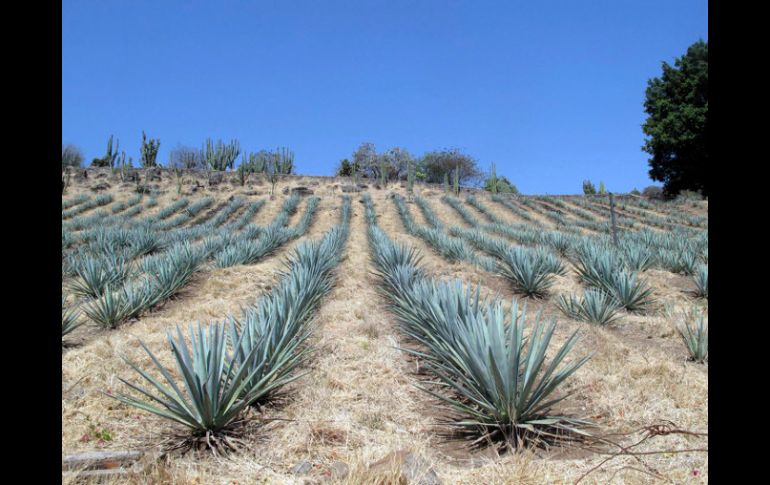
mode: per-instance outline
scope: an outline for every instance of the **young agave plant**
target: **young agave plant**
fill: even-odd
[[[80,326],[83,322],[79,320],[80,313],[78,310],[68,309],[66,305],[67,304],[66,297],[62,294],[62,338],[64,338],[67,334],[71,333],[74,329]]]
[[[96,323],[105,328],[115,328],[121,323],[137,315],[143,310],[158,302],[154,297],[155,292],[148,281],[144,281],[142,285],[128,283],[117,291],[113,291],[108,287],[102,296],[87,304],[84,308],[84,313]]]
[[[591,250],[578,255],[576,270],[581,280],[586,286],[594,288],[600,288],[610,292],[614,284],[614,275],[622,269],[622,264],[619,259],[614,253],[597,250]]]
[[[708,359],[708,329],[705,313],[696,314],[692,312],[683,314],[682,322],[676,328],[687,348],[690,355],[690,359],[701,364]]]
[[[694,292],[695,296],[702,298],[708,299],[708,265],[701,265],[696,272],[693,277],[696,286],[696,290]]]
[[[499,268],[500,274],[510,281],[515,292],[536,298],[543,297],[553,283],[553,274],[549,272],[548,264],[534,252],[518,247],[511,247],[504,254],[500,255],[500,263]]]
[[[621,271],[614,274],[612,278],[612,282],[611,293],[615,298],[620,306],[631,312],[641,312],[645,310],[652,301],[652,289],[648,286],[646,282],[637,279],[637,274]]]
[[[141,345],[150,357],[167,384],[163,383],[135,364],[126,359],[127,363],[152,385],[148,390],[123,379],[119,379],[132,389],[148,397],[150,401],[123,394],[113,396],[116,400],[182,424],[193,432],[185,437],[173,448],[210,448],[215,454],[219,451],[231,451],[237,449],[238,440],[228,434],[240,414],[258,395],[257,391],[249,389],[249,383],[256,370],[249,372],[251,362],[258,355],[254,350],[242,360],[240,365],[235,357],[227,352],[227,338],[222,324],[214,323],[205,328],[199,324],[195,330],[190,324],[189,331],[191,342],[189,349],[179,328],[176,338],[170,333],[166,335],[172,348],[181,380],[181,385],[140,340]],[[240,346],[240,341],[235,341],[235,347]]]
[[[582,303],[582,313],[584,321],[601,325],[606,325],[615,321],[619,318],[618,311],[619,305],[616,299],[612,296],[598,289],[589,289],[584,292]]]
[[[462,416],[459,422],[460,426],[475,428],[481,436],[476,442],[500,439],[508,446],[518,447],[524,444],[539,444],[567,434],[591,423],[552,413],[552,407],[570,394],[552,398],[551,394],[570,376],[589,359],[590,355],[571,362],[564,362],[577,340],[577,331],[559,348],[550,363],[546,364],[545,356],[556,326],[555,321],[548,325],[537,318],[528,339],[524,339],[525,311],[519,313],[517,302],[513,301],[509,321],[506,325],[507,316],[499,303],[490,305],[479,315],[478,326],[460,326],[456,330],[457,343],[450,349],[437,348],[435,352],[436,360],[427,364],[446,386],[456,392],[458,396],[427,391],[449,404]]]
[[[644,271],[654,266],[655,264],[655,260],[651,252],[648,248],[636,244],[624,246],[622,251],[621,256],[625,265],[629,270],[636,271]]]
[[[578,320],[601,325],[606,325],[615,321],[619,317],[618,313],[619,305],[615,298],[600,290],[596,289],[589,289],[584,292],[583,298],[579,299],[571,294],[567,299],[561,294],[556,304],[562,312],[569,317]]]
[[[97,298],[105,292],[107,287],[121,284],[128,276],[130,272],[130,267],[126,260],[120,257],[108,258],[103,258],[85,257],[76,263],[73,269],[78,277],[70,285],[71,291],[76,295]]]

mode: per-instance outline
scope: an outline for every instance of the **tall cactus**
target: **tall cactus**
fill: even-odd
[[[459,184],[459,165],[454,171],[454,191],[455,195],[459,196],[460,191]]]
[[[410,158],[407,162],[407,175],[408,191],[410,194],[414,192],[413,191],[415,177],[413,164]]]
[[[444,175],[444,191],[445,195],[448,195],[449,193],[449,176],[448,172],[445,172]]]
[[[384,157],[380,156],[379,162],[380,180],[381,178],[380,184],[384,189],[387,185],[387,165],[386,161]]]
[[[240,152],[240,143],[236,140],[232,140],[227,145],[219,139],[215,145],[211,139],[207,139],[206,143],[201,152],[201,155],[206,164],[213,170],[222,171],[233,168],[236,159]]]
[[[290,174],[293,172],[295,155],[293,151],[286,147],[282,147],[278,151],[280,163],[280,174]]]
[[[142,131],[141,160],[141,165],[146,168],[151,167],[157,167],[156,159],[160,144],[160,139],[151,139],[147,140],[147,137],[144,131]]]
[[[91,165],[97,167],[106,167],[115,168],[116,161],[118,156],[119,141],[115,140],[117,141],[113,152],[113,135],[110,135],[107,145],[107,151],[104,157],[100,159],[96,158],[93,160]]]
[[[491,187],[490,189],[493,194],[497,194],[498,192],[498,181],[496,175],[496,168],[494,163],[492,163],[491,168]]]

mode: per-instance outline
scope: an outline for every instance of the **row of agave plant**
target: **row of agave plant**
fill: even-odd
[[[665,214],[665,221],[673,224],[686,225],[698,228],[708,228],[708,217],[698,216],[681,210],[676,201],[670,202],[657,201],[653,199],[648,200],[641,198],[623,198],[621,204],[626,208],[630,207],[635,209],[638,208]],[[649,215],[648,211],[645,215]]]
[[[638,273],[652,266],[651,254],[634,245],[623,246],[622,252],[615,250],[607,241],[571,238],[561,233],[550,233],[546,240],[564,256],[570,256],[575,264],[581,280],[588,287],[582,298],[561,296],[557,304],[567,316],[572,318],[605,325],[617,319],[622,309],[636,313],[645,311],[653,301],[652,291],[648,284],[638,277]],[[552,283],[553,275],[563,275],[567,272],[560,260],[543,245],[537,245],[534,249],[510,246],[502,240],[490,237],[479,231],[452,227],[448,233],[471,243],[475,247],[498,258],[498,272],[511,282],[515,292],[528,296],[543,297]],[[696,285],[695,296],[707,298],[707,266],[703,265],[696,273],[694,279]],[[417,197],[416,201],[430,225],[439,228],[443,225],[424,198]],[[472,225],[476,220],[464,207],[460,206],[465,212],[464,219]],[[468,203],[476,208],[483,207],[478,201],[469,197]],[[528,242],[535,243],[541,242],[536,237]]]
[[[491,238],[477,230],[468,230],[457,227],[450,228],[449,233],[498,258],[503,275],[512,283],[515,291],[530,296],[543,296],[550,285],[553,274],[565,274],[565,269],[556,256],[549,253],[545,248],[549,247],[562,256],[569,257],[577,264],[585,263],[587,254],[607,254],[617,268],[620,263],[629,272],[613,272],[614,280],[603,285],[604,294],[588,293],[584,300],[571,299],[571,309],[579,308],[578,303],[585,302],[585,308],[611,308],[613,300],[630,311],[638,311],[649,302],[649,289],[632,272],[644,271],[655,264],[653,257],[655,251],[664,255],[675,254],[679,255],[674,263],[664,263],[669,268],[677,272],[694,273],[695,296],[707,298],[707,265],[696,269],[694,261],[683,264],[678,262],[693,258],[694,250],[688,251],[680,244],[688,239],[664,239],[656,243],[646,240],[646,247],[636,240],[624,240],[619,251],[610,245],[608,238],[577,237],[556,231],[550,232],[537,231],[525,226],[516,227],[498,223],[482,225],[458,200],[444,197],[448,204],[456,207],[469,225],[494,233],[501,234],[535,247],[534,251],[524,248],[512,248],[499,239]],[[442,224],[425,199],[416,196],[415,200],[420,207],[428,223],[435,228],[443,228]],[[483,212],[484,207],[477,199],[469,197],[468,203]],[[618,313],[609,310],[604,322],[610,322]],[[669,251],[661,248],[678,243],[679,251]],[[647,238],[660,239],[652,233],[646,232],[641,235]],[[707,243],[707,234],[705,238],[696,238],[696,243]],[[606,295],[617,295],[613,299]],[[574,310],[569,315],[577,315]]]
[[[573,226],[587,229],[599,233],[609,233],[611,230],[611,223],[605,219],[598,219],[595,214],[576,206],[568,205],[563,201],[555,197],[549,196],[536,197],[535,200],[544,202],[556,207],[564,213],[574,217],[565,222]]]
[[[62,199],[62,209],[63,211],[70,208],[83,203],[90,200],[90,196],[82,193],[67,199]]]
[[[673,272],[692,276],[703,272],[702,264],[708,264],[708,233],[704,231],[694,233],[686,230],[677,230],[667,233],[662,233],[644,230],[640,231],[625,231],[619,236],[620,250],[626,257],[639,260],[641,266],[634,268],[641,270],[656,267]],[[483,224],[473,225],[486,231],[502,235],[526,245],[548,245],[563,256],[569,255],[588,242],[608,247],[610,240],[609,235],[593,236],[579,236],[558,231],[544,231],[524,225],[512,225],[501,223]],[[476,207],[484,207],[478,200],[468,201]]]
[[[491,195],[491,200],[501,205],[506,208],[512,213],[531,224],[539,227],[543,225],[533,217],[529,212],[514,204],[508,197],[504,197],[498,194]],[[494,222],[499,222],[497,221],[491,221]]]
[[[229,316],[225,321],[189,326],[189,347],[179,327],[166,335],[173,351],[180,378],[175,378],[145,344],[141,343],[164,382],[132,362],[126,361],[149,385],[145,388],[121,378],[122,382],[142,395],[118,394],[113,397],[124,403],[144,410],[184,426],[187,430],[175,444],[178,448],[207,447],[216,453],[237,449],[239,440],[237,436],[243,415],[249,407],[264,403],[278,390],[298,377],[297,370],[308,358],[311,350],[308,344],[313,316],[322,298],[332,289],[335,268],[340,261],[349,233],[350,197],[344,196],[339,224],[326,233],[322,239],[301,243],[293,252],[287,261],[287,269],[278,285],[254,305],[244,310],[240,320]]]
[[[128,261],[160,250],[182,241],[193,241],[211,233],[214,228],[223,221],[219,215],[205,223],[188,228],[178,228],[172,231],[160,231],[149,221],[138,224],[111,224],[104,220],[100,221],[95,228],[82,231],[75,235],[63,229],[62,249],[73,249],[63,256],[63,275],[75,275],[79,266],[88,258],[94,258],[98,260],[122,258]],[[235,199],[221,212],[228,217],[231,212],[243,203],[241,199]],[[256,205],[257,211],[265,201],[259,201]],[[229,231],[234,228],[225,226]]]
[[[449,232],[453,235],[464,238],[483,251],[497,256],[501,261],[502,274],[511,282],[516,292],[530,296],[543,296],[550,285],[551,274],[564,274],[564,268],[558,259],[548,253],[542,244],[546,243],[563,256],[568,256],[576,266],[580,279],[587,287],[582,297],[560,295],[557,305],[569,318],[600,324],[609,324],[620,317],[620,310],[636,313],[645,311],[653,301],[652,292],[648,284],[638,278],[638,273],[656,265],[653,253],[663,254],[658,259],[666,269],[679,273],[692,274],[695,285],[694,296],[708,299],[708,264],[697,265],[695,254],[701,252],[701,259],[707,263],[707,232],[697,233],[694,239],[682,237],[690,232],[676,229],[673,238],[647,231],[634,234],[617,250],[611,246],[608,239],[578,238],[558,232],[541,233],[534,232],[525,227],[501,224],[490,211],[473,196],[469,196],[465,201],[483,214],[494,224],[483,226],[455,199],[446,200],[472,226],[522,239],[539,249],[540,255],[530,249],[528,255],[520,248],[509,248],[503,241],[488,237],[480,232],[453,227]],[[694,361],[701,362],[707,359],[708,347],[707,326],[704,315],[690,312],[683,315],[676,327]],[[440,222],[425,200],[416,199],[430,225],[438,226]],[[527,231],[529,236],[523,237],[515,231]]]
[[[451,421],[461,432],[474,436],[473,446],[491,443],[508,448],[543,444],[584,433],[590,422],[554,412],[554,406],[567,396],[554,397],[555,390],[591,357],[587,356],[569,362],[565,360],[577,341],[577,333],[572,334],[547,364],[545,356],[556,328],[555,320],[548,324],[536,318],[529,336],[525,338],[526,308],[519,311],[519,304],[514,300],[509,311],[505,310],[500,299],[480,300],[478,287],[474,290],[460,281],[444,282],[429,277],[420,266],[420,257],[414,249],[404,244],[395,244],[378,226],[371,198],[365,193],[366,215],[371,258],[381,283],[381,295],[387,299],[404,335],[422,347],[418,350],[402,349],[423,360],[427,368],[437,380],[421,384],[421,388],[448,405],[455,415]]]
[[[414,220],[402,196],[395,194],[393,200],[403,224],[408,232],[423,239],[440,254],[449,260],[454,261],[465,261],[478,266],[487,271],[494,271],[496,267],[496,262],[491,258],[480,256],[467,244],[460,239],[448,236],[446,232],[439,228],[433,227],[427,227],[418,225]]]
[[[94,198],[86,200],[69,209],[62,211],[62,220],[68,219],[88,210],[98,207],[105,206],[113,201],[113,196],[110,194],[102,194]]]
[[[581,224],[576,224],[574,219],[568,219],[564,212],[559,209],[554,209],[539,199],[526,197],[517,199],[518,202],[535,212],[545,217],[553,222],[558,230],[565,232],[576,234],[580,234],[580,230]],[[633,227],[633,221],[623,220],[617,220],[619,225],[629,228]]]
[[[566,270],[561,261],[546,248],[541,246],[534,249],[519,247],[513,247],[499,239],[490,237],[479,231],[453,227],[447,232],[461,242],[465,242],[496,258],[481,267],[489,271],[499,273],[511,283],[514,291],[526,296],[537,297],[544,296],[551,284],[553,274],[564,275]],[[433,231],[444,234],[443,225],[431,208],[427,200],[418,196],[414,198],[427,222],[434,227]],[[465,215],[465,220],[471,224],[478,221],[464,206],[457,206]],[[474,258],[479,259],[464,243],[463,246]],[[443,198],[451,205],[457,199]]]
[[[139,205],[143,198],[143,194],[138,194],[130,198],[125,201],[121,201],[114,204],[110,206],[110,212],[113,214],[117,214],[126,211],[128,208],[133,210],[128,214],[137,214],[141,209],[141,206]],[[137,206],[140,210],[139,211],[133,212]]]
[[[707,218],[692,215],[679,212],[669,206],[654,207],[638,200],[625,198],[616,202],[616,212],[621,214],[626,213],[647,225],[657,227],[668,230],[691,231],[702,228],[707,228]],[[599,213],[606,218],[610,217],[609,203],[580,197],[569,197],[571,202]],[[665,218],[657,215],[658,210],[665,212]],[[650,209],[657,213],[649,213]],[[647,211],[639,210],[646,207]]]
[[[167,300],[187,284],[195,272],[200,270],[207,260],[213,260],[216,267],[223,267],[234,264],[247,264],[271,253],[291,238],[298,237],[305,233],[309,227],[318,202],[317,198],[309,199],[305,212],[297,226],[288,229],[281,227],[288,222],[291,212],[296,211],[299,195],[288,199],[271,225],[264,229],[251,226],[235,234],[227,225],[213,233],[215,227],[212,223],[206,230],[208,234],[200,244],[193,245],[189,236],[180,240],[167,239],[165,249],[161,252],[147,256],[132,264],[131,259],[119,250],[126,246],[116,244],[116,239],[111,239],[109,244],[92,241],[91,246],[101,254],[81,257],[74,266],[75,277],[68,286],[75,295],[94,299],[83,305],[83,313],[100,326],[113,328],[121,323],[133,318]],[[250,253],[251,259],[238,261],[226,258],[232,247],[241,248],[244,242],[253,242],[260,250],[260,254]],[[129,248],[133,248],[132,242],[146,240],[145,250],[157,242],[156,238],[140,239],[133,233],[134,238],[128,240]],[[274,238],[275,233],[283,234],[281,238]],[[199,237],[202,233],[198,231],[193,231]]]
[[[115,217],[100,221],[96,227],[82,231],[70,238],[70,247],[77,249],[68,253],[71,260],[87,255],[95,257],[103,257],[119,254],[130,260],[182,242],[193,242],[212,235],[218,229],[220,233],[229,233],[241,229],[266,202],[262,200],[252,202],[238,219],[225,225],[222,224],[245,203],[242,198],[235,198],[219,210],[217,214],[205,221],[198,219],[194,225],[174,228],[170,230],[159,228],[155,217],[149,217],[139,221]],[[286,201],[283,210],[294,211],[299,202],[299,197]],[[251,234],[262,230],[256,226],[251,230]],[[140,248],[148,246],[149,250],[142,252]],[[180,207],[176,202],[172,206]]]

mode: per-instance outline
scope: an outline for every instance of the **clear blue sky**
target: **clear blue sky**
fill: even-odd
[[[476,157],[485,170],[495,161],[498,174],[507,176],[524,193],[579,193],[583,179],[603,180],[609,190],[621,192],[650,185],[641,125],[645,118],[642,105],[647,79],[660,75],[662,60],[671,63],[699,38],[707,40],[707,2],[702,0],[628,1],[341,1],[64,1],[62,5],[62,139],[82,147],[87,161],[104,153],[109,135],[114,133],[127,153],[137,162],[142,130],[161,139],[159,162],[166,163],[169,151],[180,143],[199,148],[207,137],[240,140],[243,150],[291,146],[300,173],[327,175],[363,141],[374,142],[379,152],[398,145],[417,156],[431,149],[457,147]]]

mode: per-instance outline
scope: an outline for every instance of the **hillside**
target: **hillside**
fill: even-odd
[[[243,187],[233,173],[211,185],[208,175],[184,174],[180,182],[166,171],[153,181],[142,171],[139,183],[104,170],[89,170],[87,178],[73,176],[63,198],[63,294],[68,296],[68,307],[85,309],[95,298],[74,295],[76,249],[116,244],[116,229],[150,217],[153,230],[176,234],[173,242],[216,246],[173,293],[111,325],[99,325],[81,313],[83,324],[63,338],[62,367],[62,446],[64,454],[101,450],[147,449],[137,471],[115,478],[115,483],[351,483],[396,483],[383,465],[369,466],[393,452],[406,449],[430,464],[441,483],[572,483],[607,457],[579,449],[549,449],[497,455],[492,446],[469,451],[470,439],[446,438],[448,405],[417,387],[420,382],[436,380],[420,359],[400,349],[422,349],[404,334],[372,260],[365,213],[368,193],[377,217],[377,225],[389,238],[419,250],[421,267],[429,277],[460,281],[479,289],[481,298],[499,298],[506,310],[514,299],[526,307],[527,334],[538,313],[544,321],[558,321],[546,360],[576,331],[579,337],[567,360],[593,356],[558,388],[556,395],[572,394],[556,406],[559,412],[593,421],[599,434],[630,432],[668,420],[684,431],[708,431],[708,364],[692,362],[670,316],[695,308],[707,309],[707,298],[696,298],[694,275],[707,260],[708,202],[654,203],[630,197],[617,198],[617,222],[623,242],[655,257],[642,265],[638,277],[652,289],[648,304],[638,311],[618,310],[616,320],[603,326],[568,317],[559,307],[560,297],[581,296],[586,288],[574,256],[585,240],[610,244],[608,199],[580,196],[495,198],[474,189],[446,199],[442,188],[416,185],[412,195],[401,182],[380,189],[370,185],[349,193],[350,179],[327,177],[291,176],[279,182],[271,199],[269,184],[253,174]],[[195,322],[225,321],[278,287],[287,270],[286,259],[307,240],[319,240],[344,218],[343,196],[350,196],[349,231],[328,293],[323,295],[308,327],[313,332],[304,344],[313,351],[293,374],[299,376],[259,409],[249,409],[242,434],[243,448],[226,459],[204,452],[171,455],[159,462],[156,444],[181,430],[179,425],[105,396],[130,391],[118,378],[144,385],[140,376],[120,357],[124,356],[152,374],[159,375],[139,343],[140,339],[165,367],[177,371],[166,333]],[[708,482],[707,453],[671,453],[642,456],[647,468],[631,456],[618,457],[588,475],[582,483],[650,483],[652,470],[678,483]],[[541,298],[528,297],[498,268],[502,259],[491,247],[507,250],[511,247],[540,248],[564,268],[549,275],[551,283]],[[222,230],[237,234],[253,229],[256,241],[293,201],[298,203],[276,227],[296,228],[263,254],[241,256],[228,239],[216,240]],[[707,447],[706,439],[674,434],[654,437],[635,451]],[[147,252],[137,251],[127,267],[140,276],[143,262],[167,250],[160,246]],[[643,433],[614,438],[628,444],[640,440]],[[298,199],[289,200],[296,187],[305,187]],[[312,465],[305,473],[301,462]]]

